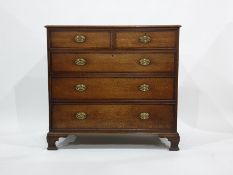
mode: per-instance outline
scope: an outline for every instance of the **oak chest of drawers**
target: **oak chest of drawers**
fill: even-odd
[[[179,30],[180,26],[46,26],[47,30],[48,62],[49,109],[49,132],[47,135],[48,149],[53,150],[57,149],[55,142],[61,137],[65,137],[69,135],[84,133],[94,134],[152,134],[159,137],[167,138],[171,142],[170,150],[178,150],[179,139],[179,135],[177,131],[177,98],[178,76],[179,34]]]

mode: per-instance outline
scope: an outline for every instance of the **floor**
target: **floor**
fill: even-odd
[[[11,133],[7,133],[0,135],[0,175],[19,175],[23,174],[38,175],[57,174],[55,175],[70,174],[81,174],[85,175],[94,174],[108,175],[131,174],[137,175],[148,174],[157,174],[202,175],[220,175],[233,175],[233,134],[221,133],[217,133],[194,129],[180,122],[179,130],[181,138],[180,147],[180,151],[176,152],[172,152],[168,151],[169,142],[165,139],[160,139],[150,136],[145,137],[137,136],[94,137],[78,136],[80,137],[70,136],[66,139],[61,138],[57,144],[60,150],[55,151],[46,151],[46,131],[40,131],[28,133],[24,132]]]

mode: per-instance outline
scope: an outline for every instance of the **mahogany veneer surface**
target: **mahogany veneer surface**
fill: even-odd
[[[57,149],[56,142],[59,137],[65,137],[71,134],[83,134],[87,133],[98,134],[151,134],[160,137],[165,137],[171,142],[170,150],[179,150],[178,146],[180,137],[177,131],[177,113],[178,79],[179,41],[179,25],[152,26],[61,26],[51,25],[47,27],[48,64],[49,113],[49,132],[47,136],[48,146],[49,151]]]

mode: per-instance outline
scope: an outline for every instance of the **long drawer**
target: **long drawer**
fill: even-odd
[[[52,123],[53,129],[101,129],[165,129],[172,130],[174,127],[175,116],[174,115],[174,105],[143,105],[139,104],[133,105],[127,104],[111,105],[107,104],[103,105],[100,104],[96,105],[91,104],[79,105],[81,104],[67,105],[69,104],[64,105],[54,104],[52,107]]]
[[[170,100],[174,99],[174,88],[175,78],[135,78],[137,77],[131,78],[95,78],[91,77],[89,78],[52,78],[52,98],[58,100],[70,100],[93,99],[163,99]]]
[[[174,73],[175,68],[174,64],[174,60],[175,56],[174,53],[142,53],[138,53],[116,54],[104,54],[94,53],[90,54],[80,53],[51,53],[52,69],[53,72],[115,72],[137,72],[142,73],[151,72],[155,72],[164,73],[162,72],[170,73]]]

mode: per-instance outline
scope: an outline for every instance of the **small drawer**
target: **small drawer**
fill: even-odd
[[[65,32],[57,31],[53,31],[50,35],[50,46],[53,48],[72,48],[89,49],[106,48],[110,48],[110,33],[108,32],[94,32],[74,31],[63,31]]]
[[[144,73],[146,72],[173,73],[175,69],[174,66],[174,57],[175,57],[174,53],[154,53],[120,54],[84,54],[62,53],[51,53],[52,67],[52,71],[55,72],[113,72],[113,73],[117,72],[121,72],[125,73],[127,72],[131,73],[133,72]]]
[[[89,77],[91,78],[52,78],[52,98],[58,100],[71,100],[94,99],[170,99],[170,100],[174,99],[174,88],[175,78],[101,78],[95,78]]]
[[[176,31],[158,31],[154,32],[118,32],[116,35],[116,44],[117,48],[175,48],[176,46]]]
[[[52,107],[52,128],[55,129],[103,129],[154,129],[172,130],[175,126],[174,125],[175,121],[174,110],[174,105],[151,105],[133,104],[135,105],[127,104],[116,104],[118,105],[100,104],[97,105],[93,104],[79,104],[69,105],[54,104]]]

